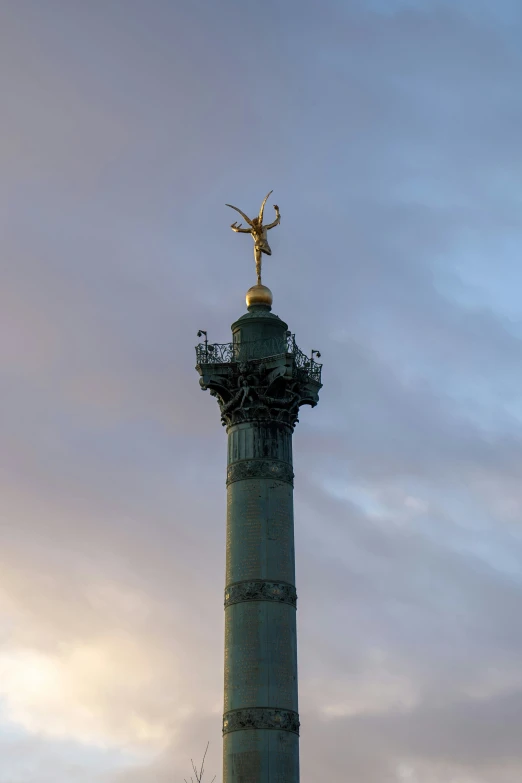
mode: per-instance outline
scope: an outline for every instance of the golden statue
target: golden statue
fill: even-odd
[[[251,234],[254,240],[254,256],[255,260],[258,285],[261,285],[261,266],[262,254],[271,255],[272,252],[267,240],[267,231],[273,228],[280,223],[280,216],[279,207],[275,205],[276,218],[271,224],[263,225],[263,218],[264,208],[268,198],[273,191],[270,191],[262,202],[258,217],[251,219],[243,212],[235,206],[228,204],[225,205],[237,211],[246,221],[251,228],[241,228],[242,224],[237,225],[237,220],[231,226],[232,230],[237,233],[247,233]]]

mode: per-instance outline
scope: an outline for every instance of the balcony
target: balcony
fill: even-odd
[[[285,337],[238,343],[210,344],[206,341],[196,345],[197,367],[213,365],[232,365],[245,362],[252,362],[257,363],[268,360],[274,360],[278,358],[293,358],[293,364],[296,375],[306,376],[307,379],[321,385],[321,377],[322,365],[304,354],[297,346],[295,340],[295,335],[290,334]]]

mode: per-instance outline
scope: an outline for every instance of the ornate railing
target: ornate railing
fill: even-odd
[[[305,371],[311,380],[321,383],[321,378],[322,364],[317,363],[316,361],[308,357],[299,349],[295,345],[295,350],[292,352],[294,356],[295,364],[297,368]]]
[[[239,343],[211,344],[204,342],[196,346],[197,365],[212,364],[225,364],[266,359],[289,354],[293,355],[296,369],[305,372],[311,380],[321,383],[321,375],[322,365],[304,354],[297,346],[294,334],[289,334],[282,338],[271,338],[263,340]]]
[[[196,348],[197,360],[197,364],[214,364],[231,363],[237,360],[234,350],[234,346],[232,343],[222,344],[214,344],[200,343]]]

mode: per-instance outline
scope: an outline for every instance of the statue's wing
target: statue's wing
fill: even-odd
[[[267,195],[262,203],[259,213],[259,220],[261,225],[262,225],[264,212],[264,208],[267,201],[273,190],[271,190]]]
[[[250,226],[252,226],[253,225],[251,219],[243,212],[238,208],[232,205],[228,204],[225,205],[237,211]]]

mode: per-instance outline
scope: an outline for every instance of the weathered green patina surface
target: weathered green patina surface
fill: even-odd
[[[271,312],[269,305],[251,305],[248,312],[232,325],[232,344],[209,345],[207,341],[196,348],[200,385],[218,399],[222,422],[228,432],[225,622],[225,667],[223,733],[224,740],[223,783],[299,783],[299,731],[297,673],[296,609],[293,497],[292,435],[301,404],[316,405],[321,384],[321,366],[298,350],[285,322]]]

